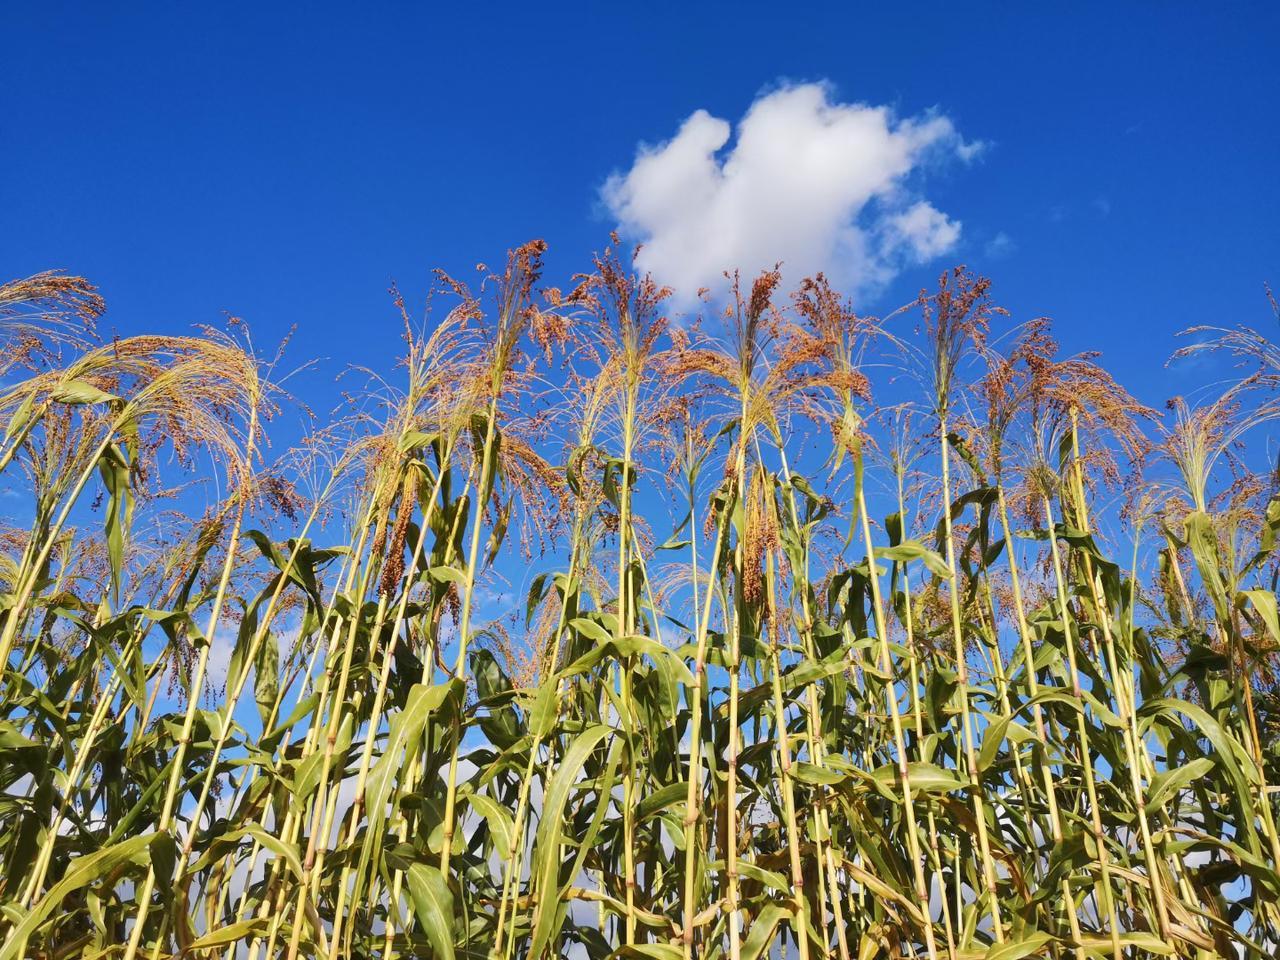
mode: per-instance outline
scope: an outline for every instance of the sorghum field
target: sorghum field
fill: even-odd
[[[605,252],[565,291],[542,285],[539,241],[468,285],[445,276],[425,307],[393,295],[384,322],[404,325],[404,357],[342,378],[348,404],[316,415],[301,444],[271,444],[283,410],[298,419],[275,345],[261,353],[242,323],[186,335],[98,339],[103,302],[88,280],[51,272],[0,286],[3,526],[0,530],[0,960],[20,958],[786,958],[1269,957],[1280,943],[1280,705],[1275,684],[1280,515],[1272,426],[1280,408],[1280,346],[1247,327],[1192,330],[1185,353],[1214,352],[1235,374],[1213,392],[1149,409],[1111,378],[1098,355],[1060,356],[1049,322],[1007,316],[989,282],[956,268],[891,316],[864,317],[820,276],[785,290],[777,272],[735,280],[728,306],[708,304],[701,319],[669,316],[665,291],[632,270],[629,252]],[[1258,323],[1274,334],[1275,305],[1260,297]]]

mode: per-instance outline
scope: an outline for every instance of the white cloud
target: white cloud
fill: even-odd
[[[916,260],[923,262],[940,255],[953,247],[960,236],[960,224],[950,219],[927,202],[920,201],[903,211],[886,217],[886,232],[890,246],[899,246],[910,251]]]
[[[206,669],[206,683],[219,695],[227,683],[231,657],[234,651],[238,633],[234,630],[215,630],[211,640]]]
[[[985,243],[984,251],[987,256],[994,259],[999,259],[1010,255],[1016,251],[1017,246],[1014,240],[1005,231],[1001,231]]]
[[[739,268],[748,276],[781,260],[791,279],[821,270],[848,290],[873,288],[887,282],[905,263],[926,261],[955,247],[962,226],[911,191],[914,175],[927,166],[954,159],[969,162],[982,150],[982,143],[965,143],[949,119],[935,112],[900,119],[887,107],[834,102],[826,84],[788,85],[759,97],[733,131],[729,123],[700,109],[685,121],[673,139],[656,146],[641,145],[631,169],[611,176],[602,189],[602,198],[627,237],[644,243],[637,265],[677,289],[677,298],[686,304],[700,287],[717,285],[726,269]]]

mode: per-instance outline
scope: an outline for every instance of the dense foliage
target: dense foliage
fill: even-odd
[[[12,522],[0,531],[0,960],[22,957],[832,957],[1020,958],[1272,955],[1280,938],[1276,664],[1279,500],[1263,437],[1277,409],[1280,349],[1246,328],[1199,332],[1191,349],[1233,359],[1239,376],[1212,398],[1153,411],[1136,401],[1089,356],[1060,358],[1046,321],[1011,325],[984,281],[957,269],[899,313],[863,318],[819,276],[787,296],[769,271],[697,321],[667,322],[668,294],[607,251],[569,292],[537,289],[542,244],[531,243],[473,292],[444,275],[421,330],[397,295],[408,355],[395,375],[350,392],[349,406],[283,456],[266,440],[287,397],[241,325],[197,335],[95,339],[102,302],[85,280],[50,273],[0,286],[0,465]]]

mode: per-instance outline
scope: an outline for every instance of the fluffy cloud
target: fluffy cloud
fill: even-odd
[[[900,119],[887,107],[833,102],[827,85],[809,84],[784,87],[758,98],[738,124],[731,147],[731,124],[700,109],[687,119],[673,139],[656,146],[641,145],[631,169],[608,178],[601,196],[627,238],[644,243],[637,265],[676,288],[678,299],[687,304],[701,286],[716,287],[726,269],[740,268],[746,276],[781,261],[791,279],[821,270],[849,291],[884,285],[906,262],[922,262],[948,252],[958,241],[962,225],[911,191],[912,174],[929,165],[954,159],[969,162],[982,145],[963,141],[947,117],[934,113]]]

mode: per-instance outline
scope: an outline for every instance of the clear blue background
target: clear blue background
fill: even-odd
[[[632,160],[637,142],[666,139],[699,106],[735,122],[760,90],[782,79],[832,81],[839,99],[893,105],[905,115],[936,106],[968,137],[992,144],[980,162],[929,180],[928,198],[965,224],[965,238],[954,258],[995,276],[997,296],[1021,318],[1050,314],[1067,349],[1103,348],[1106,365],[1150,403],[1187,387],[1162,367],[1180,329],[1194,323],[1271,323],[1261,285],[1280,278],[1280,191],[1275,174],[1280,144],[1280,17],[1274,4],[1078,4],[1054,13],[1023,5],[686,4],[468,5],[440,12],[422,4],[9,4],[5,6],[0,64],[0,272],[8,278],[58,266],[98,282],[111,305],[105,332],[180,332],[229,312],[246,317],[264,347],[297,323],[292,359],[329,358],[296,387],[322,410],[335,395],[331,377],[350,362],[390,371],[401,350],[399,323],[384,291],[393,278],[415,297],[426,290],[431,266],[463,271],[534,235],[551,243],[549,281],[564,282],[606,238],[610,224],[596,197],[604,177]],[[940,263],[906,273],[871,311],[895,305],[935,276]],[[1002,231],[1014,242],[1004,256],[987,256],[987,243]]]

